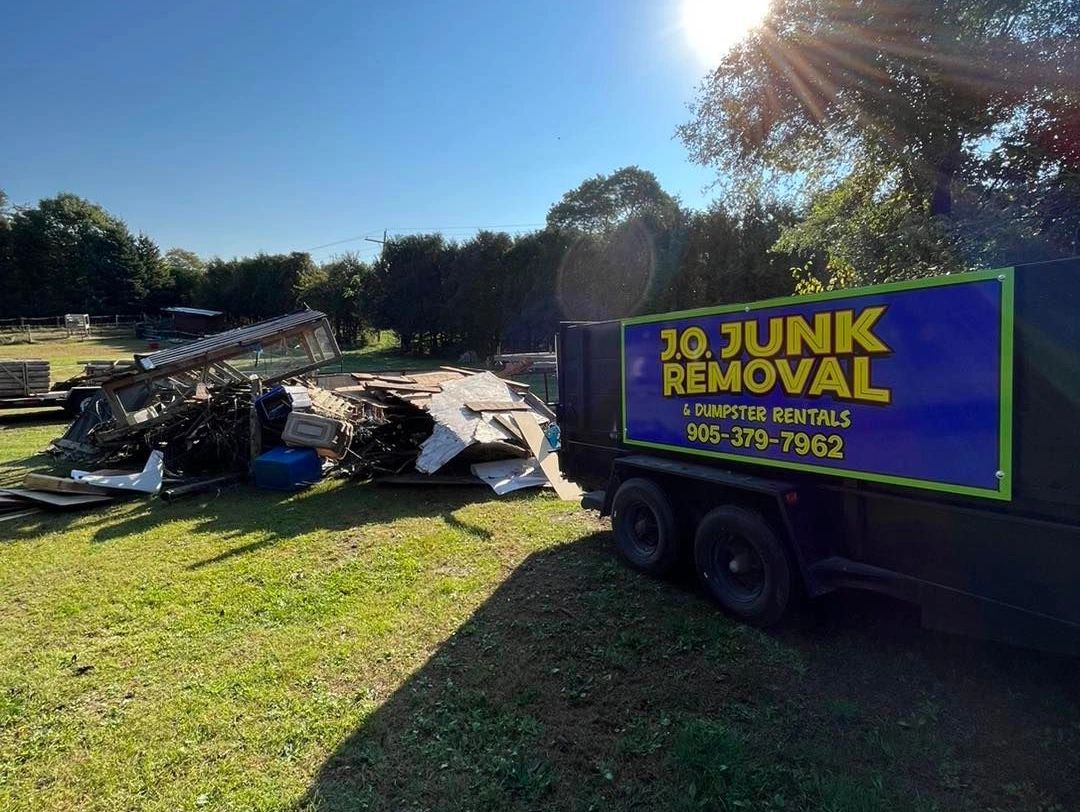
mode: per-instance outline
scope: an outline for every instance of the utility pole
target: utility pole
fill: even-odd
[[[363,238],[367,241],[379,244],[385,247],[388,241],[387,236],[387,232],[384,228],[383,236],[382,240],[371,238]]]

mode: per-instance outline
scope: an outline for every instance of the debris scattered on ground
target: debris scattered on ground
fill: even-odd
[[[560,475],[556,452],[547,437],[557,437],[554,412],[524,384],[501,378],[488,371],[446,366],[427,371],[318,374],[314,371],[341,358],[325,315],[306,310],[136,358],[132,363],[89,362],[80,381],[100,383],[100,392],[86,401],[79,416],[49,450],[55,456],[94,470],[74,470],[69,478],[31,475],[23,492],[2,496],[17,507],[32,501],[46,508],[105,503],[119,496],[161,494],[166,500],[217,490],[252,476],[257,486],[287,490],[301,489],[325,476],[342,476],[397,485],[487,485],[500,495],[524,488],[551,486],[562,499],[578,499],[580,491]],[[141,466],[133,470],[106,469],[117,464]]]
[[[106,504],[113,502],[115,498],[108,496],[58,492],[26,489],[0,489],[0,495],[11,497],[33,503],[37,503],[46,508],[60,510]]]
[[[94,486],[108,491],[123,491],[147,494],[155,494],[161,489],[164,471],[164,457],[161,451],[155,449],[150,454],[141,472],[117,473],[100,471],[96,472],[89,472],[78,470],[72,470],[71,479],[78,483]]]

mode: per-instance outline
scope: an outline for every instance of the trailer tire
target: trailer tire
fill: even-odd
[[[84,404],[89,398],[94,396],[95,392],[91,391],[72,391],[64,403],[64,411],[69,415],[77,417],[81,412]]]
[[[678,562],[680,549],[679,528],[670,502],[664,492],[656,483],[644,478],[633,478],[621,483],[614,497],[611,512],[613,533],[619,553],[635,568],[652,575],[661,576],[668,574]]]
[[[733,505],[727,505],[712,510],[699,522],[694,541],[694,560],[698,576],[713,598],[739,619],[757,626],[771,626],[781,621],[793,603],[794,579],[793,568],[783,544],[769,524],[758,513]]]

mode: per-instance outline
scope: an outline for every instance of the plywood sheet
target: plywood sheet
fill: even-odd
[[[62,509],[85,507],[109,503],[113,501],[112,497],[106,496],[79,494],[64,494],[44,491],[20,489],[0,489],[0,494],[15,497],[51,508]]]
[[[512,418],[524,437],[529,448],[537,460],[542,470],[555,489],[560,499],[571,501],[579,500],[583,493],[578,486],[566,480],[562,475],[559,466],[557,453],[553,450],[535,416],[532,412],[512,413]]]
[[[35,473],[26,474],[23,484],[26,489],[39,490],[58,493],[70,493],[88,495],[108,495],[108,491],[97,486],[67,478]]]

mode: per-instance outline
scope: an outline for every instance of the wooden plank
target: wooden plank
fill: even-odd
[[[475,369],[454,367],[454,366],[443,365],[438,368],[441,370],[458,373],[466,377],[482,373],[487,370],[479,370]]]
[[[27,504],[25,500],[20,499],[8,496],[0,496],[0,513],[12,512],[25,509]]]
[[[110,494],[102,488],[68,478],[35,473],[29,473],[24,479],[24,487],[31,490],[38,490],[56,493],[64,493],[106,496]]]
[[[476,412],[498,412],[521,411],[528,411],[529,407],[524,402],[506,401],[470,401],[465,403],[466,408]]]
[[[412,383],[402,383],[388,382],[381,379],[365,383],[368,389],[387,390],[393,392],[420,392],[432,394],[438,393],[442,391],[441,387],[437,386],[428,386]]]
[[[512,418],[525,439],[526,443],[540,465],[541,469],[551,483],[560,499],[567,501],[574,501],[580,499],[582,492],[578,486],[566,480],[562,475],[559,466],[557,454],[551,447],[533,412],[524,412],[511,414]]]
[[[416,383],[423,385],[432,386],[460,379],[466,376],[461,373],[445,370],[434,370],[436,371],[415,373],[410,376]]]
[[[524,442],[524,437],[513,420],[513,413],[496,413],[491,416],[497,423],[518,439]]]

